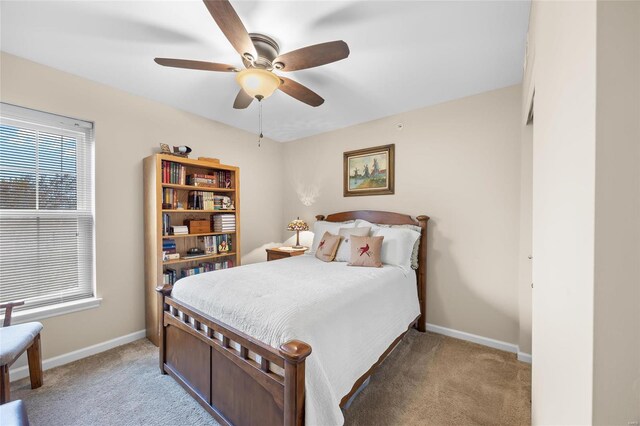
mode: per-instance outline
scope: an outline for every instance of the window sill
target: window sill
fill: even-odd
[[[36,321],[47,318],[99,307],[103,298],[94,297],[76,301],[47,306],[30,310],[15,312],[11,315],[12,321],[11,320],[12,325],[34,321]],[[0,319],[4,320],[4,314],[0,318]]]

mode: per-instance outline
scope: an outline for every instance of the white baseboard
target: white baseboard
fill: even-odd
[[[530,354],[518,351],[517,356],[517,358],[519,361],[531,364],[532,362],[532,355]]]
[[[66,364],[89,356],[94,355],[119,346],[144,338],[146,335],[146,330],[141,330],[136,332],[100,343],[55,357],[43,360],[43,369],[45,370]],[[519,351],[518,345],[513,344],[473,334],[428,323],[426,326],[428,331],[467,341],[512,353],[517,354],[517,359],[523,362],[532,363],[532,355]],[[10,373],[11,381],[19,380],[29,376],[28,367],[27,365],[11,369]]]
[[[89,356],[94,355],[119,346],[144,338],[146,335],[146,330],[141,330],[136,332],[87,347],[58,356],[43,360],[43,370],[45,370],[66,364]],[[11,381],[19,380],[29,376],[28,365],[10,369],[10,375]]]
[[[465,332],[428,323],[426,325],[427,331],[471,342],[496,349],[517,354],[517,359],[523,362],[531,363],[532,359],[531,355],[519,351],[519,346],[514,344]]]

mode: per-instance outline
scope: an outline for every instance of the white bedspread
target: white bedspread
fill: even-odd
[[[312,354],[306,359],[306,379],[305,424],[310,425],[341,425],[345,422],[339,406],[341,398],[349,392],[355,381],[369,369],[389,346],[419,314],[415,272],[407,273],[397,267],[386,265],[380,268],[351,267],[344,263],[334,262],[324,263],[309,254],[286,259],[255,264],[188,277],[178,280],[171,295],[176,299],[188,304],[233,327],[276,348],[294,338],[312,345]]]

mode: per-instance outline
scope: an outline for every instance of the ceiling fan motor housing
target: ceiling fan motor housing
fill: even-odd
[[[250,68],[252,67],[270,70],[274,68],[273,60],[279,55],[279,44],[272,38],[263,34],[257,33],[250,33],[249,35],[258,54],[258,58],[255,58],[252,63],[246,56],[243,56],[243,62],[246,68]]]

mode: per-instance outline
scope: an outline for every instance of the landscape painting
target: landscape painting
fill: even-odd
[[[390,194],[394,194],[394,144],[347,152],[344,153],[344,196],[377,195]]]

